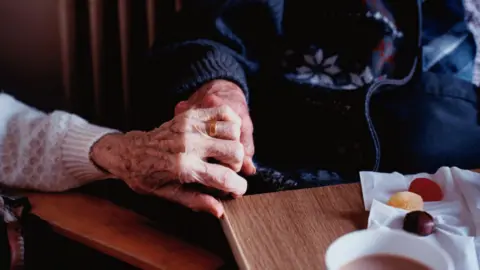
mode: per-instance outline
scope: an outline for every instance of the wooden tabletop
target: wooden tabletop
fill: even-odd
[[[52,225],[55,231],[69,238],[142,269],[180,270],[197,269],[217,269],[224,264],[222,259],[207,251],[181,240],[161,231],[146,218],[135,213],[115,205],[107,200],[79,193],[50,194],[30,193],[28,196],[32,205],[32,212]]]
[[[248,196],[234,200],[225,202],[226,214],[222,221],[222,225],[239,266],[244,269],[300,269],[321,269],[324,264],[324,254],[327,247],[333,240],[346,233],[366,227],[368,215],[363,206],[360,184],[347,184],[335,186]],[[34,213],[51,224],[57,232],[70,238],[142,269],[216,269],[223,265],[222,259],[210,252],[179,239],[151,224],[147,218],[100,198],[74,192],[63,194],[49,194],[33,193],[29,194]]]
[[[226,212],[223,225],[238,264],[241,269],[261,269],[265,270],[276,269],[323,269],[325,252],[330,243],[340,236],[355,230],[367,228],[368,213],[364,209],[360,184],[346,184],[326,187],[248,196],[225,203]]]
[[[346,233],[366,226],[367,215],[364,210],[359,183],[328,187],[248,196],[225,203],[226,211],[222,224],[237,262],[243,269],[298,269],[298,265],[302,265],[302,269],[319,269],[318,265],[323,265],[323,257],[326,247],[336,238]],[[59,194],[51,194],[33,193],[27,194],[33,206],[33,213],[50,223],[58,233],[142,269],[217,269],[224,264],[223,257],[175,237],[153,225],[149,219],[117,205],[107,200],[77,192]]]

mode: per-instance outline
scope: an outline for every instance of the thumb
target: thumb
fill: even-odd
[[[188,110],[190,106],[189,105],[188,101],[180,101],[175,107],[175,109],[174,114],[177,115],[181,114]]]

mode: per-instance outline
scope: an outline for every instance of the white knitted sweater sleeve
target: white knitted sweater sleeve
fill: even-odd
[[[50,114],[46,114],[22,103],[8,95],[0,93],[0,185],[5,187],[30,189],[42,191],[62,191],[80,186],[93,181],[108,178],[109,176],[98,170],[89,158],[90,147],[102,136],[115,131],[90,124],[78,116],[64,112],[56,111]]]

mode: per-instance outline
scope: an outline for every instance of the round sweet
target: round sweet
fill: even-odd
[[[435,231],[435,224],[434,219],[429,213],[422,211],[412,211],[407,214],[404,219],[403,229],[408,232],[416,234],[420,236],[427,236],[431,234]]]
[[[440,186],[435,182],[427,178],[417,178],[411,182],[410,186],[408,191],[415,193],[421,196],[424,202],[442,201],[444,195],[442,190]]]
[[[399,192],[392,195],[387,203],[390,206],[410,211],[421,210],[423,210],[423,205],[424,205],[422,197],[417,194],[411,192],[405,191],[401,192]]]

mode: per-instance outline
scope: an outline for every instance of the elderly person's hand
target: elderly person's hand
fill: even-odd
[[[101,139],[92,147],[91,156],[92,161],[116,177],[122,179],[135,191],[144,194],[150,194],[182,204],[194,210],[207,211],[218,217],[222,217],[224,209],[217,199],[210,195],[189,189],[185,184],[196,183],[231,194],[235,197],[243,195],[247,187],[247,182],[236,173],[241,169],[244,158],[244,149],[239,140],[240,136],[241,119],[227,106],[221,106],[207,109],[191,109],[177,115],[170,121],[165,123],[155,130],[148,132],[135,131],[124,134],[116,134],[108,135]],[[219,164],[211,163],[206,160],[214,158]]]
[[[250,116],[248,107],[244,93],[239,86],[229,81],[223,80],[213,80],[199,88],[187,101],[182,101],[178,103],[175,109],[175,114],[177,115],[193,108],[209,108],[223,105],[227,105],[235,111],[240,117],[242,121],[240,142],[241,141],[244,147],[245,157],[242,170],[245,174],[250,175],[255,173],[256,169],[253,163],[252,158],[254,154],[253,125]]]

